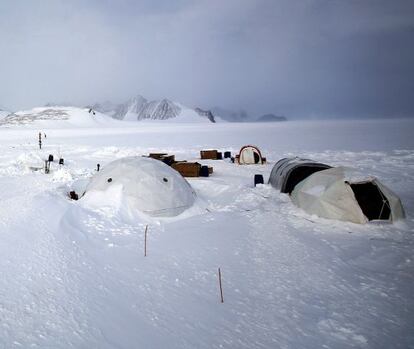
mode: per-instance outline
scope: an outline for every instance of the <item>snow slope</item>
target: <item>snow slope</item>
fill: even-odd
[[[20,111],[9,115],[1,120],[0,121],[0,126],[23,125],[29,127],[55,128],[56,127],[87,127],[108,126],[116,124],[116,121],[109,117],[101,113],[97,112],[94,114],[86,108],[69,107],[51,106],[46,107],[39,107],[24,111]]]
[[[0,347],[84,348],[410,348],[414,346],[414,299],[413,286],[414,264],[414,161],[413,120],[380,120],[382,121],[292,122],[269,124],[164,124],[142,123],[120,127],[106,127],[49,128],[42,150],[37,149],[37,130],[15,125],[0,128],[0,255]],[[175,154],[178,159],[197,160],[200,148],[215,148],[236,152],[243,144],[256,143],[270,162],[265,166],[240,166],[224,161],[201,161],[214,167],[213,177],[189,179],[197,195],[196,205],[176,218],[156,219],[140,214],[134,216],[126,215],[118,197],[104,198],[99,207],[84,200],[70,201],[66,192],[75,188],[79,191],[94,173],[97,163],[103,165],[121,157],[164,151]],[[294,155],[310,158],[330,164],[354,167],[368,174],[376,176],[402,198],[408,218],[395,224],[375,223],[363,225],[331,221],[308,215],[293,205],[288,196],[277,192],[267,184],[253,188],[253,174],[260,173],[267,179],[273,164],[282,157]],[[50,175],[34,169],[37,162],[40,167],[49,154],[65,158],[64,167],[53,162]],[[224,303],[219,302],[218,267],[222,271]],[[148,228],[147,257],[144,257],[144,233],[146,224]]]

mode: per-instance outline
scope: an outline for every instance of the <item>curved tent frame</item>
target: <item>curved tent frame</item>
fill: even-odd
[[[292,158],[284,158],[278,161],[274,166],[271,172],[268,183],[283,193],[291,193],[294,189],[296,185],[309,176],[316,172],[331,168],[331,166],[313,161],[313,160],[296,157]]]

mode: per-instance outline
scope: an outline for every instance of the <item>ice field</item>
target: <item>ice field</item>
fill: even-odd
[[[0,126],[0,347],[9,348],[382,348],[414,348],[414,120],[292,121],[281,123],[208,124],[136,123],[108,121],[104,118],[94,122],[42,121]],[[125,212],[120,196],[105,197],[100,201],[70,200],[66,193],[81,186],[95,173],[95,167],[126,156],[162,152],[175,154],[177,159],[197,160],[201,149],[212,148],[235,153],[245,144],[257,144],[268,161],[266,165],[239,166],[226,161],[199,161],[215,168],[212,177],[188,179],[197,196],[195,205],[175,218],[157,218]],[[402,199],[407,218],[394,224],[374,222],[364,225],[329,220],[308,215],[293,205],[288,196],[267,185],[253,186],[253,174],[263,174],[266,183],[273,164],[282,157],[297,155],[332,165],[343,165],[377,177]],[[64,167],[52,162],[50,175],[34,169],[49,155],[65,158]],[[218,267],[222,274],[224,303],[219,302]],[[40,151],[37,141],[39,131],[48,134]],[[144,233],[146,224],[148,228],[147,256],[144,258]]]

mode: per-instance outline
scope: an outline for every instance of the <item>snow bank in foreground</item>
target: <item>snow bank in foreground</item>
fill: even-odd
[[[0,347],[83,348],[409,348],[414,345],[414,296],[412,291],[414,268],[414,145],[411,133],[414,121],[401,124],[391,122],[287,123],[280,125],[215,125],[141,126],[133,128],[50,129],[41,152],[37,148],[37,129],[0,128],[0,185],[2,196],[0,203]],[[257,144],[269,161],[267,165],[239,166],[223,161],[202,161],[215,168],[213,177],[188,180],[197,194],[196,205],[177,217],[163,219],[139,215],[127,217],[121,194],[117,188],[102,200],[96,197],[90,202],[68,200],[67,191],[83,189],[99,163],[103,166],[118,158],[164,151],[176,154],[178,159],[198,160],[200,148],[207,146],[235,152],[247,143]],[[275,161],[293,154],[330,164],[357,167],[364,173],[376,176],[400,196],[406,209],[407,219],[397,224],[374,224],[360,225],[327,220],[308,215],[293,205],[289,197],[279,193],[268,185],[253,186],[253,174],[262,174],[266,180]],[[66,158],[64,168],[53,162],[50,174],[22,169],[33,162],[42,161],[50,152]],[[221,267],[224,303],[220,302],[218,274]],[[147,256],[144,258],[145,230],[147,225]]]

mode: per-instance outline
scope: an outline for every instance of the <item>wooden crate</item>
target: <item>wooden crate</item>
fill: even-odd
[[[152,158],[163,162],[170,166],[175,162],[175,155],[169,155],[166,153],[151,153],[147,156],[150,158]]]
[[[148,157],[153,158],[159,160],[160,160],[164,157],[168,155],[167,153],[150,153]]]
[[[159,160],[163,161],[165,163],[170,166],[174,163],[175,163],[175,155],[164,155],[166,156],[162,156]]]
[[[196,162],[177,162],[172,165],[172,166],[175,170],[179,172],[183,177],[199,177],[201,166],[202,165]]]
[[[217,155],[218,151],[216,150],[201,150],[200,153],[200,158],[202,159],[206,159],[217,160]]]

